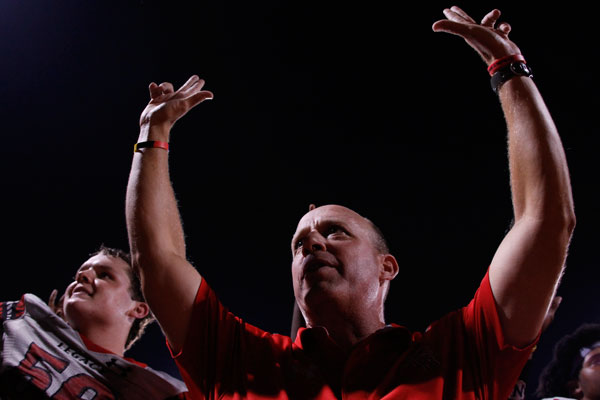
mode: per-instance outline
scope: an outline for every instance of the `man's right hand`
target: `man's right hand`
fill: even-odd
[[[435,32],[445,32],[462,37],[481,57],[485,61],[487,65],[500,58],[521,53],[518,47],[508,38],[511,28],[509,24],[505,22],[500,23],[496,28],[496,24],[501,14],[499,10],[495,9],[491,11],[478,23],[459,7],[454,6],[443,11],[447,19],[441,20],[434,23],[432,27]]]
[[[142,132],[147,132],[151,128],[156,131],[162,137],[153,137],[150,139],[168,141],[168,136],[171,128],[176,121],[187,113],[192,108],[205,100],[213,99],[213,93],[202,89],[205,83],[204,79],[200,79],[197,75],[193,75],[175,92],[172,83],[164,82],[159,85],[153,82],[149,85],[150,101],[142,113],[139,121]],[[139,140],[149,140],[147,136]]]

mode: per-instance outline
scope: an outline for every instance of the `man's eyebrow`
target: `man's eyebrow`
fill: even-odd
[[[329,219],[326,219],[318,221],[317,226],[325,226],[338,225],[346,229],[348,228],[348,225],[345,220],[341,219],[333,218]],[[292,242],[294,241],[296,237],[300,236],[305,233],[306,230],[310,229],[309,227],[305,227],[300,230],[294,233],[292,237]]]
[[[293,234],[291,239],[292,245],[296,244],[294,243],[297,239],[299,237],[303,236],[308,229],[310,229],[307,227],[305,227],[297,231]]]
[[[108,269],[112,271],[117,270],[112,265],[103,263],[96,263],[92,265],[90,264],[84,264],[80,267],[77,269],[76,273],[79,273],[80,271],[87,270],[93,268],[95,268]]]
[[[294,233],[291,238],[291,241],[294,242],[297,237],[301,235],[300,234],[306,229],[302,229],[302,230],[295,232]]]
[[[122,268],[119,268],[111,264],[99,263],[101,264],[96,264],[96,268],[104,270],[107,270],[112,273],[116,275],[120,272],[118,271]]]
[[[346,227],[348,225],[344,219],[332,219],[324,221],[323,220],[323,224],[326,225],[338,225]]]

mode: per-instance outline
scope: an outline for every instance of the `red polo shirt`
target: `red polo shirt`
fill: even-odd
[[[466,307],[450,313],[434,323],[423,333],[413,333],[401,326],[395,324],[378,331],[355,345],[349,353],[345,352],[332,341],[324,328],[301,328],[294,343],[289,336],[269,333],[247,323],[230,313],[219,301],[204,279],[198,292],[189,331],[182,352],[173,356],[193,398],[258,399],[381,399],[507,399],[535,343],[522,350],[505,345],[487,273],[472,301]]]

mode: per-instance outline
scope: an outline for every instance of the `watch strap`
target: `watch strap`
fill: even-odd
[[[498,94],[499,89],[504,83],[513,78],[517,76],[524,76],[532,78],[533,76],[531,69],[524,61],[515,61],[497,70],[492,76],[490,82],[494,93]]]

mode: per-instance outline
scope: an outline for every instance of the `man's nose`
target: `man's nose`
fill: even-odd
[[[325,239],[319,232],[313,231],[308,234],[304,241],[303,246],[303,255],[306,256],[316,251],[326,251],[326,246]]]
[[[78,272],[76,279],[79,282],[90,283],[93,281],[94,277],[93,278],[94,273],[93,269],[89,268]]]

